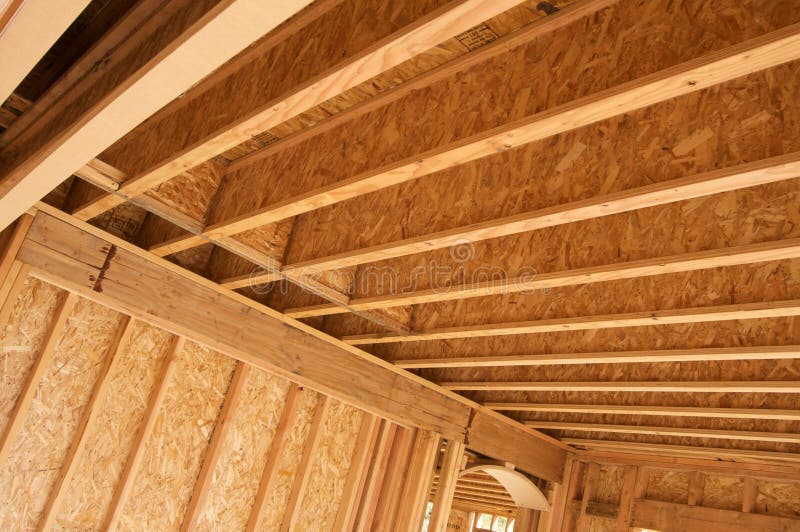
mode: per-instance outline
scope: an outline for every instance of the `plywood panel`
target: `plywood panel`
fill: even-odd
[[[215,471],[206,503],[197,524],[197,530],[241,530],[246,525],[256,493],[260,476],[276,427],[281,415],[285,395],[289,385],[288,381],[272,376],[254,368],[251,372],[238,407],[231,420],[232,424]]]
[[[0,473],[1,496],[8,506],[0,514],[2,528],[17,529],[35,527],[66,455],[110,344],[120,322],[120,314],[95,303],[80,298],[69,315],[63,334],[52,355],[51,363],[45,370],[18,436],[13,443],[11,452]]]
[[[129,500],[123,509],[119,526],[124,529],[142,527],[164,529],[176,529],[181,523],[198,473],[233,371],[234,360],[188,341],[181,355],[177,370],[169,388],[150,440],[146,444],[143,461],[133,484]]]
[[[61,511],[57,517],[55,529],[70,529],[99,530],[112,498],[123,468],[129,455],[152,389],[164,358],[169,351],[171,334],[137,320],[134,326],[130,342],[118,355],[118,371],[112,375],[106,400],[97,406],[99,413],[93,430],[87,433],[85,444],[87,451],[83,456],[83,460],[77,464],[73,482],[66,489]]]

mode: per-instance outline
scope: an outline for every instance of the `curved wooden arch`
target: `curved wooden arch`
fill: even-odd
[[[490,475],[502,485],[513,499],[517,507],[550,512],[551,507],[546,497],[541,491],[529,478],[515,470],[498,464],[479,463],[467,468],[458,475],[462,476],[472,473],[481,472]]]

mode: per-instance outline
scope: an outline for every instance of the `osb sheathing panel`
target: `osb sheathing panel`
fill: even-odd
[[[188,341],[180,355],[179,363],[158,416],[152,435],[146,444],[142,462],[133,484],[130,497],[122,512],[120,527],[127,529],[143,528],[164,530],[175,529],[180,526],[231,378],[234,365],[234,360]]]
[[[613,532],[617,530],[615,519],[611,519],[594,516],[586,516],[585,527],[586,532]]]
[[[732,477],[709,474],[704,475],[704,481],[702,505],[707,507],[739,511],[741,511],[743,498],[744,479],[740,477]]]
[[[259,53],[250,55],[251,60],[227,75],[225,79],[209,88],[202,84],[200,94],[193,93],[177,106],[176,112],[159,114],[158,118],[149,120],[109,148],[99,158],[131,175],[135,175],[228,124],[235,119],[244,117],[300,84],[323,72],[345,58],[353,55],[409,23],[444,4],[445,0],[412,0],[401,4],[384,2],[380,0],[355,0],[341,3],[284,40],[267,49],[260,49],[254,44]]]
[[[622,490],[624,471],[624,467],[616,466],[601,465],[599,473],[596,491],[592,499],[594,501],[611,504],[619,504],[620,496]]]
[[[75,530],[99,530],[108,509],[122,471],[130,455],[135,438],[143,421],[143,415],[165,357],[169,351],[171,334],[142,322],[135,322],[128,345],[122,347],[117,356],[117,371],[111,375],[105,400],[97,404],[96,422],[86,434],[83,459],[76,463],[74,478],[66,491],[56,524],[57,528]]]
[[[254,369],[250,373],[238,406],[229,422],[230,428],[214,473],[207,500],[197,524],[197,530],[244,530],[258,489],[262,472],[278,421],[282,415],[285,395],[290,384],[286,381]]]
[[[8,423],[10,414],[21,392],[31,368],[44,342],[45,336],[54,316],[61,292],[55,287],[28,276],[11,313],[8,323],[4,325],[0,339],[0,348],[2,352],[2,386],[0,386],[0,414],[2,418],[0,430],[4,430]]]
[[[667,4],[648,2],[621,2],[613,7],[415,93],[317,138],[231,173],[221,189],[211,222],[237,215],[337,181],[466,136],[642,76],[789,24],[800,17],[789,1],[764,4],[753,0],[747,2],[686,0]],[[393,216],[381,221],[389,205],[393,212],[421,214],[417,205],[411,212],[407,185],[370,195],[370,210],[375,213],[372,220],[364,220],[364,199],[357,199],[301,217],[296,234],[312,235],[333,218],[338,218],[337,230],[328,235],[311,238],[303,249],[293,247],[292,261],[396,238],[401,230],[407,237],[430,228],[428,215],[420,217],[415,228]],[[446,188],[457,191],[471,190],[460,168],[446,173]],[[427,210],[442,211],[443,187],[428,195]],[[361,221],[354,229],[340,231],[356,220]],[[498,177],[484,172],[481,177],[495,181]],[[458,216],[448,208],[442,216]],[[266,187],[263,176],[273,176]],[[758,10],[759,18],[751,17]]]
[[[0,497],[5,503],[0,515],[0,529],[20,530],[36,526],[59,472],[91,393],[112,339],[120,324],[120,315],[112,310],[80,298],[69,315],[65,329],[52,355],[51,362],[44,373],[10,454],[0,473]]]
[[[261,530],[278,530],[281,524],[288,499],[302,455],[304,445],[308,435],[312,418],[320,396],[314,392],[304,389],[297,417],[289,435],[289,439],[282,457],[281,457],[272,491],[268,496],[265,513],[259,528]]]
[[[760,481],[758,484],[758,491],[755,508],[755,512],[796,518],[800,517],[800,483],[784,483]]]
[[[318,451],[315,455],[311,475],[297,525],[297,530],[332,530],[341,499],[352,456],[364,413],[335,400],[331,406],[327,415]]]
[[[680,471],[660,470],[654,469],[650,471],[645,497],[652,500],[682,504],[688,504],[688,489],[690,474],[685,471]]]

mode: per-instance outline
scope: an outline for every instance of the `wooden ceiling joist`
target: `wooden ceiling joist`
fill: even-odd
[[[307,274],[345,267],[453,246],[465,242],[476,242],[569,223],[661,205],[793,178],[800,176],[800,152],[781,156],[677,179],[557,206],[423,236],[285,266],[289,270]],[[658,264],[650,262],[638,266],[655,270]],[[726,260],[712,255],[708,260]]]
[[[574,431],[601,433],[637,434],[646,435],[736,440],[745,441],[758,441],[784,443],[800,443],[800,435],[787,433],[764,432],[712,429],[663,427],[628,425],[578,423],[555,421],[525,421],[526,425],[545,430]]]
[[[55,2],[48,0],[29,0],[23,1],[9,0],[0,9],[0,72],[4,73],[0,79],[0,103],[4,102],[58,39],[78,17],[91,0],[66,0]]]
[[[0,178],[0,228],[4,228],[62,181],[136,126],[228,60],[306,5],[310,0],[292,0],[272,5],[266,10],[263,5],[245,0],[230,0],[212,6],[198,17],[196,2],[187,1],[172,5],[174,17],[154,18],[130,37],[120,49],[118,68],[109,73],[100,72],[84,95],[62,108],[54,101],[55,113],[45,113],[22,134],[8,143],[0,153],[2,168]]]
[[[488,456],[513,462],[519,468],[543,478],[559,478],[566,456],[566,449],[553,440],[454,394],[449,393],[422,379],[240,295],[223,289],[211,282],[84,223],[73,220],[74,225],[39,212],[19,253],[19,260],[32,266],[39,277],[180,335],[191,335],[192,339],[244,362],[303,383],[311,388],[404,425],[434,430],[455,439],[469,438],[471,448]],[[510,446],[498,436],[503,433],[514,434],[516,442],[528,441],[522,448]]]
[[[627,382],[623,381],[595,382],[496,382],[474,381],[476,382],[443,382],[439,384],[445,389],[463,391],[573,391],[596,392],[652,392],[707,393],[800,393],[800,381],[688,381],[680,382],[658,381]]]
[[[455,339],[568,331],[608,329],[615,328],[697,323],[800,316],[800,301],[796,300],[787,301],[750,303],[707,307],[651,311],[569,318],[558,318],[534,321],[466,326],[416,331],[406,335],[385,334],[381,333],[347,336],[342,339],[347,343],[353,345],[362,345],[388,343]]]
[[[159,164],[129,179],[113,194],[106,195],[83,206],[73,213],[80,218],[89,219],[134,197],[250,139],[256,134],[267,130],[314,107],[427,50],[518,4],[521,0],[455,0],[396,32],[388,38],[374,43],[361,52],[345,59],[325,72],[303,83],[288,93],[249,113],[246,117],[232,121],[219,131],[165,159]]]
[[[664,444],[627,442],[608,440],[596,440],[573,438],[563,438],[564,441],[581,448],[612,451],[644,453],[653,453],[664,456],[696,456],[718,460],[723,459],[742,459],[771,460],[795,462],[800,462],[800,454],[752,450],[717,448],[698,446],[687,446]]]
[[[484,406],[500,411],[555,413],[632,415],[711,418],[720,419],[756,419],[771,420],[800,421],[800,410],[727,408],[697,407],[684,407],[649,405],[636,406],[628,405],[559,404],[486,402]]]
[[[418,178],[488,156],[652,105],[800,58],[800,24],[795,24],[765,35],[698,58],[639,79],[479,134],[408,158],[396,163],[352,177],[287,200],[227,219],[214,221],[202,234],[211,237],[228,236]],[[208,219],[216,220],[212,212]]]
[[[734,360],[771,360],[800,358],[800,346],[755,346],[749,347],[680,349],[662,350],[605,352],[589,353],[567,353],[501,356],[484,356],[441,358],[400,359],[393,362],[398,366],[404,368],[435,369],[439,368],[494,367],[604,364],[717,361]]]
[[[544,289],[644,277],[722,267],[726,267],[796,258],[800,257],[800,239],[789,239],[778,241],[690,253],[554,272],[541,273],[531,276],[484,282],[398,294],[352,299],[348,302],[348,307],[362,311],[396,307],[523,292]],[[345,313],[346,309],[331,303],[301,308],[287,309],[286,314],[295,318],[302,318]],[[247,286],[243,279],[230,279],[228,283],[232,289]],[[275,279],[248,277],[247,282],[268,282]]]

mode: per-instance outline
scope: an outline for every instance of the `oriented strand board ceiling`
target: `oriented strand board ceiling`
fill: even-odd
[[[732,459],[797,461],[800,456],[800,361],[800,215],[799,12],[794,1],[681,0],[667,3],[642,1],[506,2],[471,11],[456,24],[444,1],[416,0],[397,5],[376,0],[318,0],[103,151],[48,197],[50,204],[239,293],[577,447],[648,451]],[[15,143],[33,103],[19,96],[7,102],[2,146]],[[389,56],[377,43],[395,45]]]

